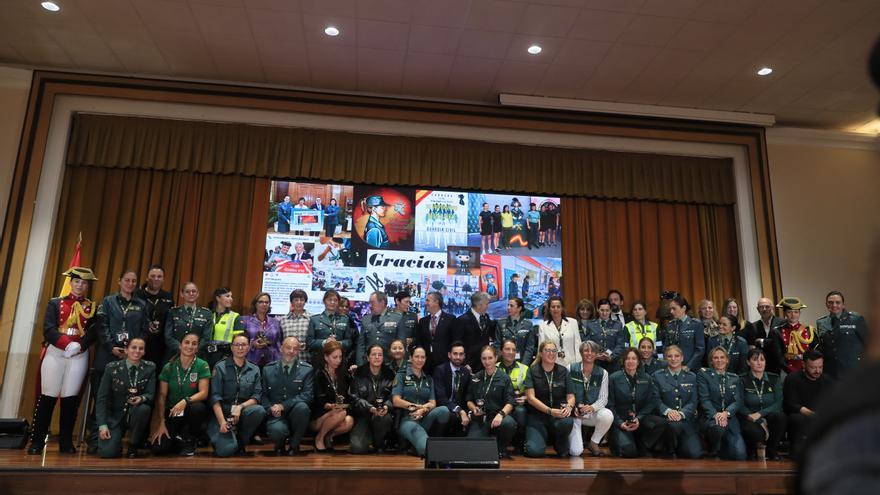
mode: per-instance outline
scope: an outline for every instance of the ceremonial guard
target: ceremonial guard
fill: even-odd
[[[120,457],[122,453],[122,440],[127,430],[129,434],[128,458],[137,457],[137,449],[144,443],[149,429],[156,384],[155,363],[141,359],[145,352],[145,340],[141,337],[133,337],[127,341],[126,358],[108,363],[102,376],[96,399],[96,419],[99,431],[98,453],[101,458],[111,458]]]
[[[844,377],[851,371],[858,366],[864,354],[868,336],[868,328],[864,317],[857,313],[846,310],[844,296],[840,291],[832,291],[826,297],[826,304],[829,314],[817,320],[817,328],[819,333],[822,351],[825,357],[825,367],[829,376],[838,380]]]
[[[199,288],[192,282],[186,282],[180,292],[183,304],[169,310],[164,327],[165,339],[165,357],[163,361],[167,362],[179,352],[181,342],[185,335],[192,333],[199,335],[199,356],[204,359],[206,355],[206,348],[211,343],[213,333],[212,314],[209,309],[198,306]]]
[[[88,370],[89,355],[88,348],[91,343],[88,339],[87,332],[94,321],[94,303],[85,297],[91,281],[97,280],[90,268],[74,267],[62,274],[70,279],[70,293],[62,297],[53,298],[48,302],[43,323],[44,351],[40,367],[40,388],[34,411],[29,454],[42,454],[55,405],[60,397],[60,418],[59,449],[61,453],[76,453],[72,438],[81,386]]]
[[[368,349],[374,345],[382,346],[383,355],[390,356],[390,344],[395,340],[404,340],[406,337],[400,325],[402,316],[400,312],[392,311],[387,308],[387,296],[384,292],[376,291],[369,297],[370,313],[363,317],[361,323],[362,329],[357,341],[357,351],[355,364],[359,366],[367,364],[368,360]]]
[[[285,455],[295,456],[300,453],[300,442],[308,428],[314,391],[314,374],[312,365],[298,360],[300,344],[296,337],[286,337],[282,343],[280,360],[267,364],[262,371],[262,405],[266,412],[267,419],[267,433],[274,443],[276,455]],[[285,446],[286,442],[289,446],[289,451]]]
[[[783,309],[785,317],[785,322],[779,329],[782,339],[784,362],[784,371],[790,374],[803,369],[803,356],[805,351],[818,349],[819,341],[815,328],[801,323],[800,318],[801,309],[807,308],[798,297],[785,297],[776,306]]]

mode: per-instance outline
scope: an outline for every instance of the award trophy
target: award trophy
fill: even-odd
[[[478,399],[474,402],[477,408],[477,414],[479,414],[479,419],[480,423],[485,422],[486,417],[485,416],[485,412],[484,408],[485,404],[485,400],[483,399]]]

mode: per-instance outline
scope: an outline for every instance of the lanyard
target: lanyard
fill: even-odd
[[[726,403],[727,379],[726,373],[719,375],[719,389],[721,396],[721,410],[726,409],[725,403]]]
[[[139,369],[136,365],[129,369],[129,388],[128,392],[131,394],[137,393],[137,385],[138,381]],[[134,368],[134,373],[132,376],[131,369]]]
[[[555,365],[554,368],[549,374],[545,371],[544,373],[546,381],[547,379],[549,390],[549,396],[548,394],[549,399],[548,406],[552,408],[553,400],[553,387],[554,389],[553,381],[554,383]]]
[[[636,399],[637,383],[637,379],[635,375],[630,379],[629,375],[624,372],[624,377],[625,375],[630,390],[631,402],[632,406],[631,410],[634,414],[636,411]]]
[[[583,375],[584,400],[585,402],[589,400],[589,396],[590,380],[592,373],[588,376],[586,373],[582,373]]]
[[[370,377],[371,381],[372,387],[374,394],[374,399],[376,399],[380,398],[378,390],[379,390],[379,384],[381,377],[380,375],[372,375],[372,373]]]
[[[753,382],[755,385],[755,390],[759,400],[759,407],[763,407],[764,384],[764,382],[762,378],[760,381],[760,389],[758,386],[756,382],[757,378],[753,376]]]
[[[414,375],[411,375],[413,379],[413,384],[415,388],[416,392],[416,399],[417,403],[421,405],[421,388],[424,382],[425,377],[423,373],[419,378],[417,383]]]
[[[178,359],[177,368],[177,377],[178,389],[180,393],[183,393],[184,388],[183,383],[189,375],[192,368],[195,362],[195,357],[194,357],[188,368],[184,372],[182,378],[180,372],[182,368],[180,361]]]
[[[246,364],[240,368],[236,365],[233,360],[233,364],[235,368],[236,388],[235,398],[234,405],[238,405],[240,400],[240,383],[242,374],[246,371],[247,364]]]
[[[484,388],[482,396],[483,399],[486,400],[488,393],[490,389],[496,373],[498,372],[497,368],[493,374],[489,376],[489,379]],[[484,376],[484,382],[485,380],[485,374]]]
[[[121,328],[123,333],[125,333],[127,325],[126,324],[126,318],[128,313],[131,309],[133,304],[133,300],[129,300],[124,308],[120,303],[120,308],[122,311],[122,319]]]

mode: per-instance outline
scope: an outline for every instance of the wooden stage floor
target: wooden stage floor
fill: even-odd
[[[735,462],[711,460],[690,461],[686,460],[595,458],[590,457],[530,459],[519,457],[501,462],[501,470],[425,470],[419,458],[400,455],[311,454],[292,458],[272,456],[269,447],[249,447],[249,457],[222,459],[210,456],[210,449],[204,448],[194,457],[151,457],[147,455],[134,459],[105,460],[83,454],[61,455],[52,444],[45,458],[25,455],[24,450],[0,450],[0,494],[101,493],[149,494],[166,493],[208,494],[243,493],[247,495],[270,493],[320,493],[324,494],[389,493],[413,494],[434,493],[562,494],[567,493],[698,494],[788,494],[794,475],[791,462]]]

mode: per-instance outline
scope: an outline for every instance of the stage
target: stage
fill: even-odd
[[[311,454],[297,457],[274,457],[269,447],[249,447],[249,457],[222,459],[212,457],[209,448],[201,448],[195,457],[151,457],[145,454],[137,459],[104,460],[83,454],[65,455],[58,454],[56,444],[51,444],[45,458],[25,455],[24,450],[0,450],[0,493],[5,495],[58,493],[79,494],[125,493],[131,495],[165,493],[209,494],[244,493],[251,495],[266,493],[378,494],[383,493],[426,494],[474,493],[533,494],[595,493],[650,494],[787,494],[794,478],[793,464],[789,462],[734,462],[711,460],[689,461],[685,460],[600,458],[532,459],[521,457],[503,461],[498,470],[425,470],[420,458],[401,455]]]

